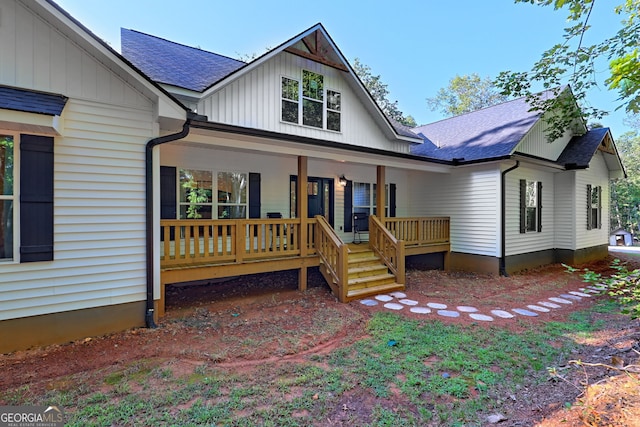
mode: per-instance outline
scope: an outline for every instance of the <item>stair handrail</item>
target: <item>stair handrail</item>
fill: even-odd
[[[316,252],[321,259],[328,275],[327,281],[331,280],[329,284],[338,295],[339,301],[345,301],[347,296],[348,270],[348,245],[342,241],[333,228],[328,222],[325,217],[321,215],[317,215],[315,244]]]
[[[401,284],[405,284],[405,244],[404,240],[398,240],[384,225],[375,215],[369,215],[369,246],[381,259],[392,273],[396,276],[396,283]]]

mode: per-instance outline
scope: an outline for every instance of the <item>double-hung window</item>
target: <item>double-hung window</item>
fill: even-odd
[[[597,186],[587,185],[587,230],[598,229],[602,228],[602,186]]]
[[[204,170],[180,169],[179,175],[180,189],[179,210],[181,219],[238,219],[247,218],[248,206],[248,174],[243,172],[215,172]],[[213,198],[214,190],[217,197]]]
[[[520,233],[537,232],[542,232],[542,183],[539,181],[534,181],[520,180]]]
[[[377,212],[377,199],[376,184],[354,182],[353,187],[353,208],[354,212],[366,213],[367,215],[376,214]],[[388,183],[385,187],[385,216],[388,216],[389,198],[389,187]]]
[[[334,131],[341,132],[342,101],[340,92],[325,88],[324,75],[306,70],[302,70],[302,79],[287,77],[281,77],[281,120],[285,122]]]
[[[14,136],[0,134],[0,261],[13,259],[14,247],[14,207],[15,203],[14,180]]]

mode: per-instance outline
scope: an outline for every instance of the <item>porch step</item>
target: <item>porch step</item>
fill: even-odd
[[[361,267],[369,265],[376,265],[380,264],[380,259],[374,255],[362,257],[353,257],[349,254],[348,264],[350,268],[354,268]]]
[[[387,273],[382,273],[384,274],[373,275],[362,277],[353,278],[348,280],[348,292],[354,289],[370,288],[374,288],[378,286],[393,283],[395,282],[395,276],[391,274]]]
[[[353,279],[362,277],[375,276],[382,275],[388,272],[388,268],[384,265],[379,263],[379,260],[375,263],[364,265],[357,264],[359,265],[357,267],[353,267],[349,264],[348,273],[348,278]]]
[[[377,295],[387,293],[398,291],[402,291],[406,288],[404,285],[393,282],[393,283],[384,284],[371,287],[356,289],[349,289],[347,296],[347,301],[351,301],[356,299],[360,299]]]

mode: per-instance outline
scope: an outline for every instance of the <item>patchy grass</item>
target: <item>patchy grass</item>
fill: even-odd
[[[412,320],[395,313],[384,312],[373,315],[367,325],[365,337],[324,354],[239,368],[220,366],[213,362],[179,369],[175,360],[145,359],[128,364],[60,379],[44,392],[35,393],[27,386],[0,393],[0,402],[7,404],[59,404],[67,411],[70,426],[152,425],[301,426],[337,424],[383,426],[447,425],[484,426],[487,415],[498,411],[516,390],[548,381],[547,367],[559,365],[587,336],[607,326],[601,321],[592,319],[591,313],[615,311],[610,303],[596,304],[590,311],[574,313],[567,322],[552,322],[523,326],[524,332],[518,333],[499,328],[453,325],[437,320]],[[336,313],[327,310],[317,313],[318,330],[337,330]],[[266,335],[286,334],[285,330],[267,324]],[[252,344],[231,339],[227,343],[237,346]]]

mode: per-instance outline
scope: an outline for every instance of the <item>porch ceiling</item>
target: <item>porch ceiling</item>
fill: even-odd
[[[352,146],[338,147],[337,144],[318,141],[317,145],[310,143],[304,143],[282,139],[270,138],[193,128],[186,139],[170,143],[176,145],[188,147],[207,148],[222,148],[238,152],[262,154],[300,156],[325,160],[331,160],[342,163],[348,163],[363,164],[375,166],[379,165],[401,169],[440,173],[449,173],[452,166],[418,159],[408,154],[389,152],[380,152],[364,147]],[[359,149],[368,151],[359,151]]]

